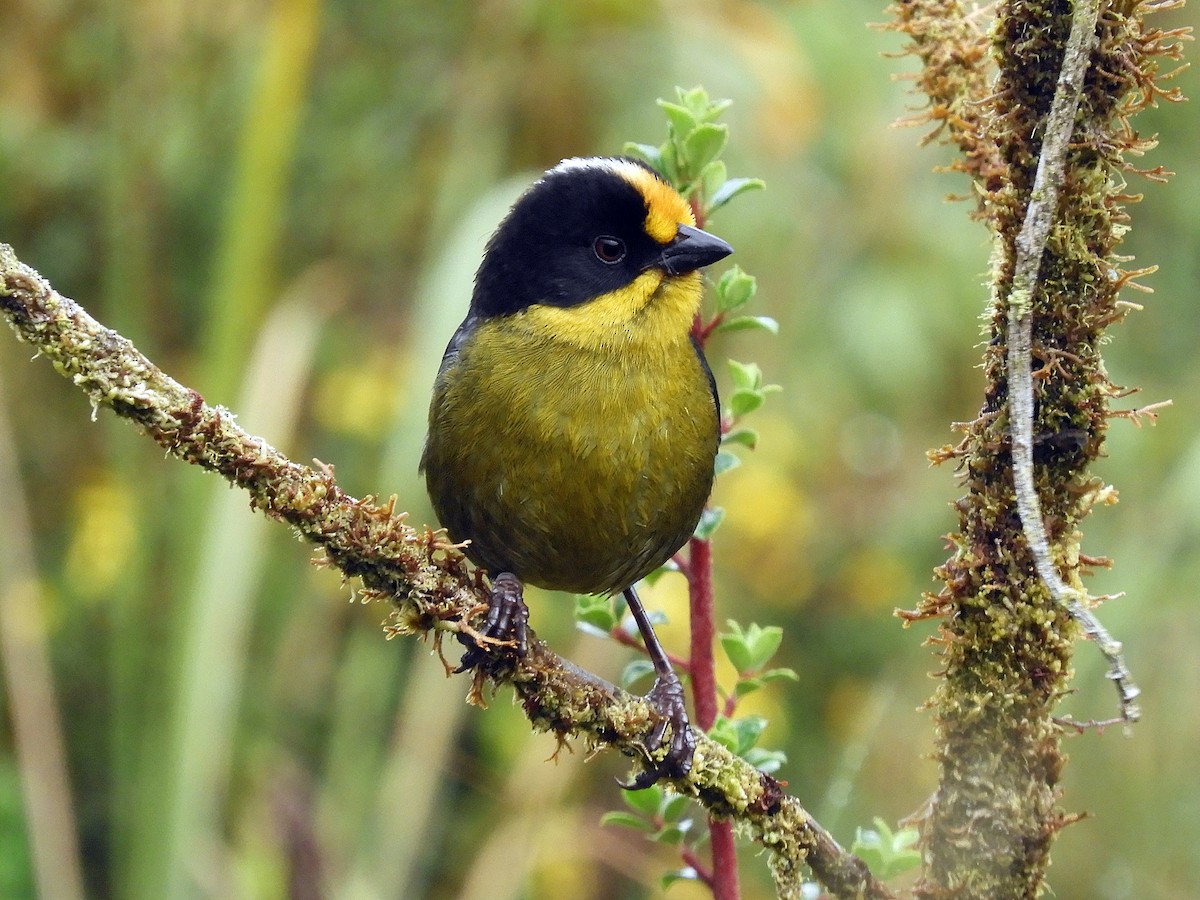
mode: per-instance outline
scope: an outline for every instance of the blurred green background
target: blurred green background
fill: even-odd
[[[444,343],[463,313],[483,241],[521,187],[561,157],[618,152],[626,140],[660,143],[665,129],[654,99],[695,83],[733,100],[730,174],[765,177],[769,190],[740,199],[710,222],[759,280],[758,311],[781,321],[781,336],[725,335],[709,351],[719,376],[726,356],[755,361],[786,390],[755,416],[762,445],[717,488],[728,519],[716,538],[720,616],[786,627],[779,662],[801,673],[744,706],[772,718],[763,744],[788,751],[782,778],[843,842],[878,814],[891,822],[919,808],[934,786],[928,715],[917,708],[933,687],[928,625],[904,631],[891,613],[931,588],[958,488],[952,471],[929,469],[923,451],[954,439],[948,423],[974,417],[983,391],[977,360],[990,245],[966,205],[943,202],[966,183],[931,171],[950,151],[918,147],[919,132],[888,127],[918,101],[892,78],[917,64],[885,57],[903,41],[866,25],[886,19],[881,2],[442,0],[238,2],[17,0],[0,6],[0,241],[175,375],[296,459],[329,461],[352,494],[396,494],[419,522],[430,518],[416,468],[428,391]],[[629,830],[598,827],[600,814],[617,805],[623,760],[579,746],[548,763],[555,741],[530,734],[506,692],[480,713],[425,645],[382,639],[383,607],[362,605],[284,529],[250,513],[241,495],[171,459],[106,412],[93,421],[85,398],[15,341],[0,337],[0,634],[6,688],[0,727],[0,897],[34,896],[37,831],[46,897],[633,898],[657,895],[657,877],[679,861]],[[1194,104],[1153,109],[1136,123],[1163,143],[1145,162],[1180,172],[1166,187],[1142,182],[1126,250],[1160,267],[1144,310],[1114,332],[1107,363],[1115,381],[1144,388],[1127,406],[1174,398],[1156,429],[1115,421],[1099,475],[1119,487],[1123,503],[1088,520],[1084,550],[1117,560],[1090,582],[1094,593],[1128,593],[1102,610],[1144,691],[1145,718],[1128,740],[1116,729],[1069,739],[1063,807],[1091,814],[1057,841],[1050,878],[1058,897],[1187,898],[1200,880],[1200,669],[1195,586],[1200,580],[1200,201],[1200,121]],[[567,601],[533,598],[538,633],[580,664],[615,678],[628,652],[574,630]],[[1115,702],[1094,648],[1080,645],[1072,715],[1110,716]],[[685,649],[683,585],[668,577],[647,598],[671,616],[666,642]],[[749,846],[742,856],[746,897],[772,896],[764,860]],[[1162,26],[1196,21],[1187,9],[1158,17]],[[1190,96],[1200,97],[1200,72],[1178,79]],[[705,895],[686,884],[669,892],[685,900]]]

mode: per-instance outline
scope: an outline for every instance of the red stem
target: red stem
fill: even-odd
[[[712,573],[712,550],[710,541],[692,538],[689,543],[688,565],[681,568],[689,582],[690,625],[691,634],[689,667],[696,725],[703,731],[709,731],[717,719],[719,698],[716,680],[714,648],[716,636],[715,612]],[[684,850],[684,860],[696,869],[704,883],[710,887],[714,900],[739,900],[740,896],[735,840],[731,821],[717,821],[710,816],[709,823],[712,864],[711,872],[707,873],[697,864],[691,851]],[[724,316],[719,314],[706,324],[698,312],[692,324],[692,332],[702,348]],[[693,197],[693,209],[698,227],[704,227],[704,215]],[[728,424],[722,420],[722,435],[728,431]],[[731,714],[733,704],[727,704]]]
[[[715,639],[715,616],[713,592],[711,543],[707,540],[691,538],[689,548],[689,562],[690,572],[689,587],[690,627],[691,633],[689,666],[695,714],[695,724],[702,731],[708,732],[715,723],[718,711],[718,699],[715,669],[714,647]]]
[[[710,541],[692,538],[689,545],[689,597],[691,636],[689,665],[696,725],[703,731],[711,730],[718,713],[718,695],[716,679],[714,650],[716,631],[712,568],[712,550]],[[712,864],[710,886],[715,900],[737,900],[740,896],[735,841],[731,822],[715,820],[709,817]]]
[[[736,710],[737,698],[736,692],[729,694],[725,700],[723,714],[726,718],[732,718]]]
[[[705,346],[708,339],[711,335],[725,320],[725,312],[715,314],[712,319],[705,323],[699,326],[698,331],[694,324],[693,331],[696,335],[702,347]]]
[[[681,852],[681,858],[684,864],[695,870],[697,879],[712,890],[713,884],[713,879],[712,874],[691,848],[684,847]]]
[[[714,820],[710,817],[709,822],[710,838],[712,854],[712,880],[711,887],[714,900],[738,900],[740,893],[735,841],[732,822],[728,820]]]

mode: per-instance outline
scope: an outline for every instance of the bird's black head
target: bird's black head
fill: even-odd
[[[679,275],[716,261],[732,251],[724,242],[692,227],[694,221],[688,203],[643,163],[623,158],[569,159],[550,170],[519,199],[490,240],[476,278],[471,312],[482,317],[509,315],[535,304],[568,307],[608,294],[634,281],[645,269],[658,265],[669,275]]]

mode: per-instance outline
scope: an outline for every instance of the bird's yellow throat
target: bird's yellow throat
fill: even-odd
[[[641,349],[653,351],[665,345],[685,340],[700,304],[701,292],[701,277],[698,271],[679,276],[668,276],[660,270],[652,269],[644,272],[629,285],[582,304],[566,307],[535,304],[509,317],[503,327],[538,338],[560,341],[583,350],[603,352],[635,352]]]

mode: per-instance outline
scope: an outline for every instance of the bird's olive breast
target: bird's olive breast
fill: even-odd
[[[653,353],[630,347],[627,352],[589,352],[549,336],[533,336],[503,317],[478,322],[439,376],[431,409],[430,430],[423,463],[434,508],[454,540],[470,539],[467,555],[493,572],[510,571],[527,582],[550,588],[586,593],[615,592],[640,579],[669,558],[690,536],[710,491],[718,439],[718,419],[709,378],[688,338],[658,342]]]

